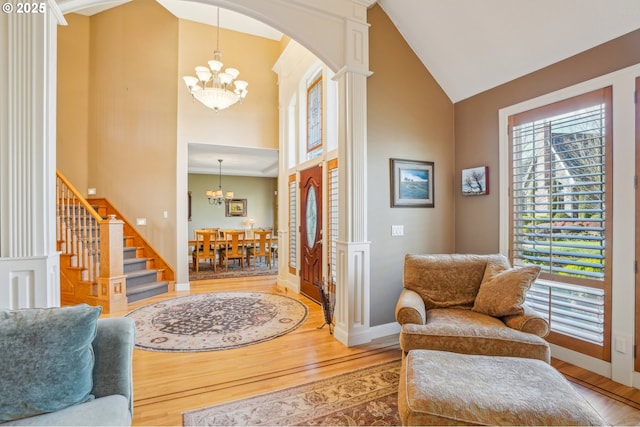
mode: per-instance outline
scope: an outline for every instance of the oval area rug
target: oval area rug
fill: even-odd
[[[136,347],[145,350],[168,352],[187,352],[214,351],[241,347],[266,341],[283,335],[299,327],[308,316],[308,307],[296,299],[277,294],[257,292],[216,292],[185,296],[150,304],[136,309],[125,315],[134,319],[136,323]]]

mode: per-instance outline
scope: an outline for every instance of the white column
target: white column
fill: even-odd
[[[279,170],[278,174],[279,178],[278,183],[278,228],[277,232],[278,240],[278,271],[277,284],[287,289],[291,289],[295,292],[299,292],[300,288],[299,282],[296,274],[292,274],[289,270],[289,241],[290,237],[289,224],[289,216],[290,212],[289,199],[289,183],[288,178],[289,154],[290,150],[295,146],[295,141],[290,140],[290,134],[289,130],[292,125],[289,120],[295,116],[296,106],[288,103],[287,94],[283,96],[282,89],[280,85],[279,114]],[[275,70],[279,76],[279,86],[281,82],[281,69]]]
[[[56,247],[55,213],[56,149],[55,141],[56,77],[56,46],[57,24],[65,21],[53,0],[36,13],[18,13],[16,2],[6,3],[0,16],[0,123],[0,308],[57,307],[60,303],[59,256]],[[31,7],[39,7],[40,3],[30,3]]]
[[[338,101],[339,107],[338,143],[339,161],[339,234],[337,243],[337,281],[335,318],[336,322],[334,335],[342,343],[349,346],[357,345],[371,341],[370,330],[370,303],[369,293],[370,279],[369,275],[370,243],[367,239],[367,144],[366,78],[371,74],[368,69],[368,25],[366,21],[366,8],[354,6],[353,20],[346,21],[345,58],[346,66],[335,75],[339,89]]]

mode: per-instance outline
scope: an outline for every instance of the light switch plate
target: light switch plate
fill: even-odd
[[[403,236],[404,234],[404,226],[402,225],[392,225],[391,234],[393,236]]]

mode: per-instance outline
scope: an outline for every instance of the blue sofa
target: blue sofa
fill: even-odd
[[[97,319],[102,308],[83,305],[70,307],[8,311],[0,309],[0,357],[10,356],[16,362],[0,373],[0,379],[6,394],[0,391],[0,415],[1,425],[53,425],[60,426],[81,425],[86,426],[131,425],[133,412],[132,383],[132,357],[135,338],[135,322],[129,318],[113,318]],[[16,345],[35,346],[35,351],[25,350],[13,352]],[[48,364],[38,378],[29,378],[30,373]],[[34,331],[23,332],[29,325],[39,322],[41,326],[33,327]],[[18,378],[25,378],[32,383],[24,385]],[[25,365],[29,370],[20,372]],[[77,372],[85,369],[85,374]],[[78,387],[87,389],[78,391]],[[82,340],[90,345],[83,345]],[[43,328],[43,324],[51,326]]]

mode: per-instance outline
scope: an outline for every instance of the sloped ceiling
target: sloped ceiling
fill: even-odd
[[[640,28],[640,1],[636,0],[379,0],[378,2],[425,66],[454,103],[512,80]]]

